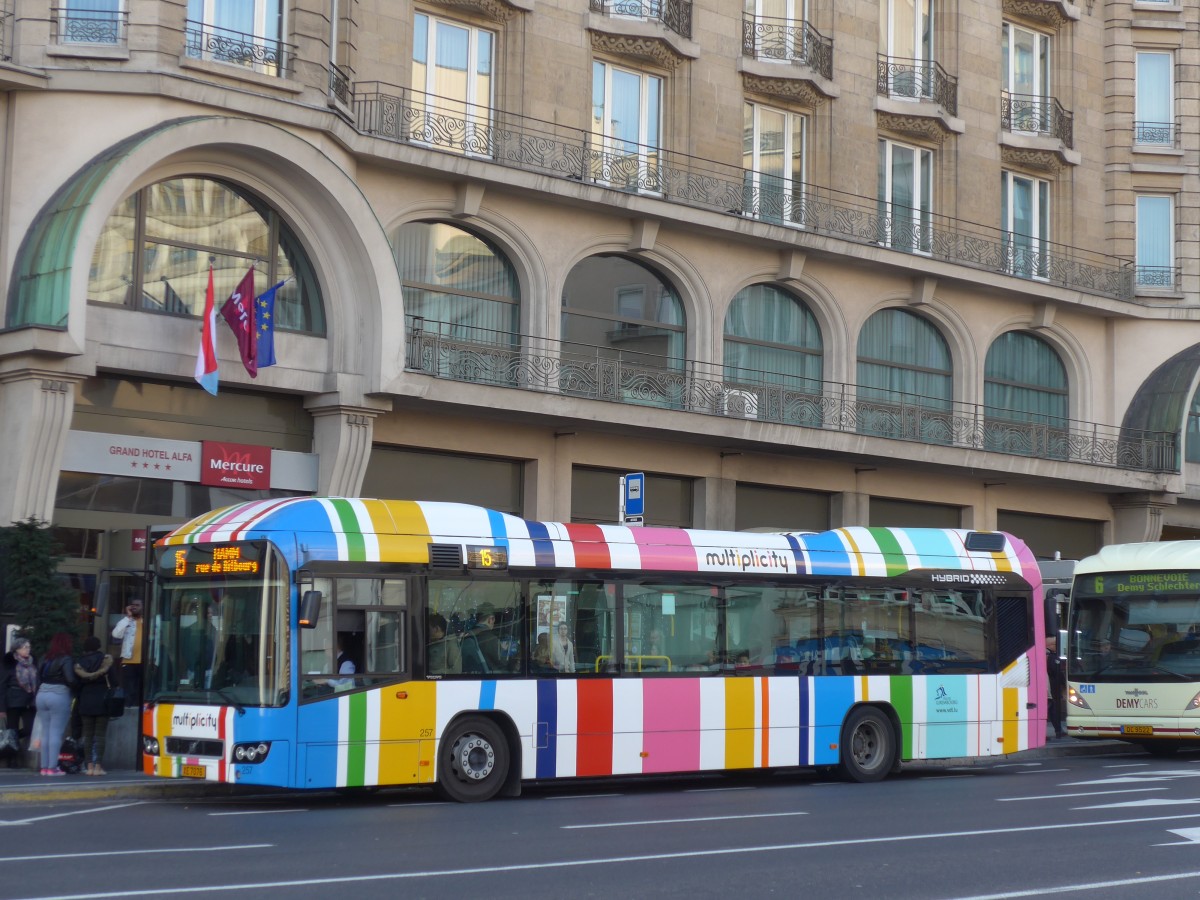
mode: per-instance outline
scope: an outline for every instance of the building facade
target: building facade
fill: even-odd
[[[6,319],[0,337],[0,516],[53,522],[83,595],[105,576],[134,591],[145,531],[245,497],[313,493],[466,500],[536,519],[615,522],[620,473],[646,472],[646,522],[707,528],[816,529],[861,523],[1005,528],[1023,536],[1040,556],[1080,557],[1111,541],[1200,535],[1197,377],[1200,366],[1200,89],[1200,8],[1158,0],[1003,0],[546,0],[5,0],[0,27],[0,288]],[[231,331],[218,315],[219,392],[212,397],[194,379],[208,284],[219,308],[253,266],[256,295],[275,285],[274,364],[249,375]],[[257,465],[254,479],[213,477],[220,466]]]

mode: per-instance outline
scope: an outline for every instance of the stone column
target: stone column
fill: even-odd
[[[4,454],[0,472],[0,526],[32,517],[49,523],[52,519],[65,440],[70,428],[74,406],[74,386],[81,379],[56,372],[23,369],[4,373],[0,378],[0,431],[4,436]]]
[[[870,525],[869,508],[870,494],[858,492],[842,492],[832,497],[831,510],[831,528]]]
[[[314,423],[313,451],[319,456],[318,487],[318,495],[356,497],[361,490],[372,446],[374,419],[387,409],[381,408],[333,404],[333,405],[309,407]]]
[[[1113,530],[1113,541],[1117,543],[1140,542],[1154,542],[1161,539],[1165,507],[1175,505],[1175,498],[1169,495],[1157,494],[1127,494],[1114,498],[1111,502],[1115,515]]]

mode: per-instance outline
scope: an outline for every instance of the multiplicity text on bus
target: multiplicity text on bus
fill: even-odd
[[[1200,540],[1108,546],[1078,564],[1072,589],[1067,668],[1068,689],[1067,730],[1072,737],[1118,739],[1139,744],[1155,755],[1169,755],[1186,746],[1200,747]]]
[[[1044,744],[1046,723],[1041,584],[1036,561],[1022,542],[1002,533],[936,529],[844,528],[817,534],[767,534],[538,522],[459,503],[297,497],[241,504],[201,516],[158,541],[155,597],[149,611],[143,753],[145,771],[155,775],[303,788],[433,784],[444,797],[466,801],[518,795],[523,783],[543,779],[831,766],[855,781],[878,781],[906,760],[1002,755]]]

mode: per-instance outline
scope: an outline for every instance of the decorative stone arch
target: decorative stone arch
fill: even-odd
[[[391,217],[384,231],[391,247],[391,235],[400,227],[413,222],[438,221],[475,233],[495,244],[506,257],[516,273],[520,295],[519,327],[522,332],[536,336],[545,336],[549,322],[556,320],[548,298],[548,276],[543,259],[535,243],[517,224],[493,210],[479,206],[465,215],[460,204],[438,203],[422,203],[406,206]]]
[[[592,256],[607,254],[621,255],[648,266],[671,283],[678,291],[685,315],[685,358],[712,363],[705,355],[711,356],[713,341],[713,302],[706,285],[695,267],[681,254],[657,242],[653,235],[647,235],[635,224],[633,235],[602,235],[594,237],[568,257],[564,255],[564,262],[554,285],[556,302],[554,309],[560,309],[562,289],[570,273],[578,263]],[[554,338],[562,337],[558,326],[554,324]]]
[[[900,308],[926,319],[936,326],[947,344],[951,359],[952,397],[955,402],[975,403],[982,393],[982,384],[978,375],[981,365],[978,348],[965,322],[954,309],[942,301],[932,297],[914,303],[912,294],[893,294],[883,298],[867,310],[850,337],[848,346],[854,361],[852,381],[857,382],[857,359],[859,338],[863,326],[876,313],[889,308]]]
[[[996,340],[1009,331],[1022,331],[1027,332],[1047,342],[1058,354],[1066,370],[1068,385],[1068,415],[1070,419],[1088,421],[1092,420],[1092,377],[1086,354],[1076,337],[1058,324],[1044,324],[1026,317],[1015,317],[996,324],[989,335],[980,355],[978,375],[981,399],[987,354]]]
[[[825,286],[811,277],[781,278],[778,270],[764,269],[747,274],[733,284],[728,296],[715,300],[714,321],[714,358],[723,359],[724,322],[733,298],[747,287],[761,284],[773,286],[801,298],[813,315],[821,332],[823,363],[823,380],[829,382],[848,383],[851,379],[847,370],[848,346],[847,327],[842,308]]]
[[[367,199],[343,168],[311,144],[282,128],[246,119],[214,116],[172,120],[112,146],[75,173],[42,208],[17,253],[7,307],[10,327],[41,324],[64,328],[78,347],[86,347],[88,278],[93,250],[111,211],[131,194],[148,185],[183,174],[230,180],[254,192],[286,218],[309,257],[324,299],[331,369],[359,378],[363,394],[375,390],[390,368],[402,365],[403,355],[384,359],[383,347],[399,346],[400,327],[382,314],[386,297],[399,297],[399,282],[386,239]],[[41,302],[66,313],[60,322],[37,322],[26,315]]]

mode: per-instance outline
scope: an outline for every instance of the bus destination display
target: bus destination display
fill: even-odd
[[[1148,571],[1137,572],[1109,573],[1083,576],[1078,579],[1075,588],[1075,596],[1116,596],[1200,594],[1200,571]]]
[[[209,545],[201,549],[194,547],[179,547],[163,551],[161,558],[161,568],[179,577],[223,575],[252,575],[260,573],[261,561],[261,547],[251,544],[229,544],[225,545]]]

